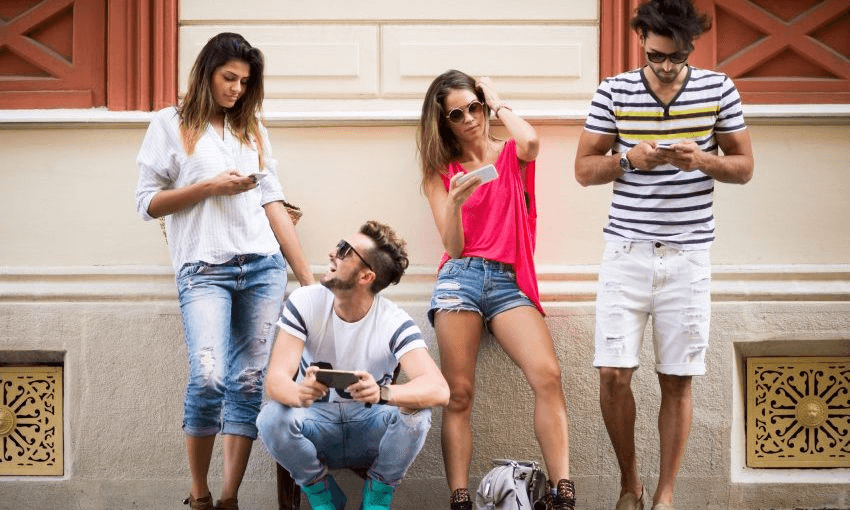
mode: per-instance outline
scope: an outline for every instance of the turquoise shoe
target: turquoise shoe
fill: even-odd
[[[328,475],[325,479],[310,485],[302,486],[302,491],[306,495],[313,510],[344,510],[347,499],[331,475]]]
[[[372,479],[367,479],[364,485],[361,510],[389,510],[394,491],[393,487]]]

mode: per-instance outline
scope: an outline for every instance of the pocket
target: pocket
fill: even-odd
[[[208,264],[201,262],[191,262],[183,265],[180,269],[178,273],[177,279],[179,280],[193,276],[205,272]]]
[[[609,242],[605,244],[602,261],[605,262],[612,262],[618,260],[625,251],[625,246],[623,243]]]
[[[686,258],[690,264],[696,267],[703,268],[710,268],[711,266],[710,255],[708,250],[687,250],[683,252]]]
[[[461,271],[462,267],[461,259],[449,259],[442,267],[439,272],[438,278],[446,277],[451,276],[455,276]]]

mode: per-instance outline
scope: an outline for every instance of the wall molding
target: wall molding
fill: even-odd
[[[110,266],[48,267],[0,266],[0,302],[120,302],[163,301],[177,303],[173,271],[169,266]],[[835,302],[850,302],[850,264],[831,265],[719,265],[713,267],[712,302],[798,301]],[[593,304],[595,300],[598,266],[564,266],[546,265],[537,268],[541,298],[546,307],[556,307]],[[424,302],[430,299],[436,272],[435,266],[413,266],[407,272],[402,283],[385,291],[387,297],[401,303]],[[315,275],[323,273],[326,266],[311,266]],[[290,275],[290,290],[296,288],[295,279]]]

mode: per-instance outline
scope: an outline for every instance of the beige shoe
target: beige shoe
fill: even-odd
[[[654,505],[651,510],[675,510],[672,504],[666,503],[661,503]]]
[[[639,497],[629,492],[620,497],[616,505],[615,510],[644,510],[646,503],[646,490],[644,486],[642,486],[642,493]]]

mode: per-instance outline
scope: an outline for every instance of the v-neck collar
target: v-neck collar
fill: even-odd
[[[679,89],[669,102],[665,104],[656,94],[651,87],[644,71],[645,66],[639,69],[641,79],[646,89],[656,102],[663,107],[664,112],[664,116],[669,116],[669,107],[674,104],[685,89],[690,79],[692,69],[690,65],[686,66],[687,71],[685,76]]]

